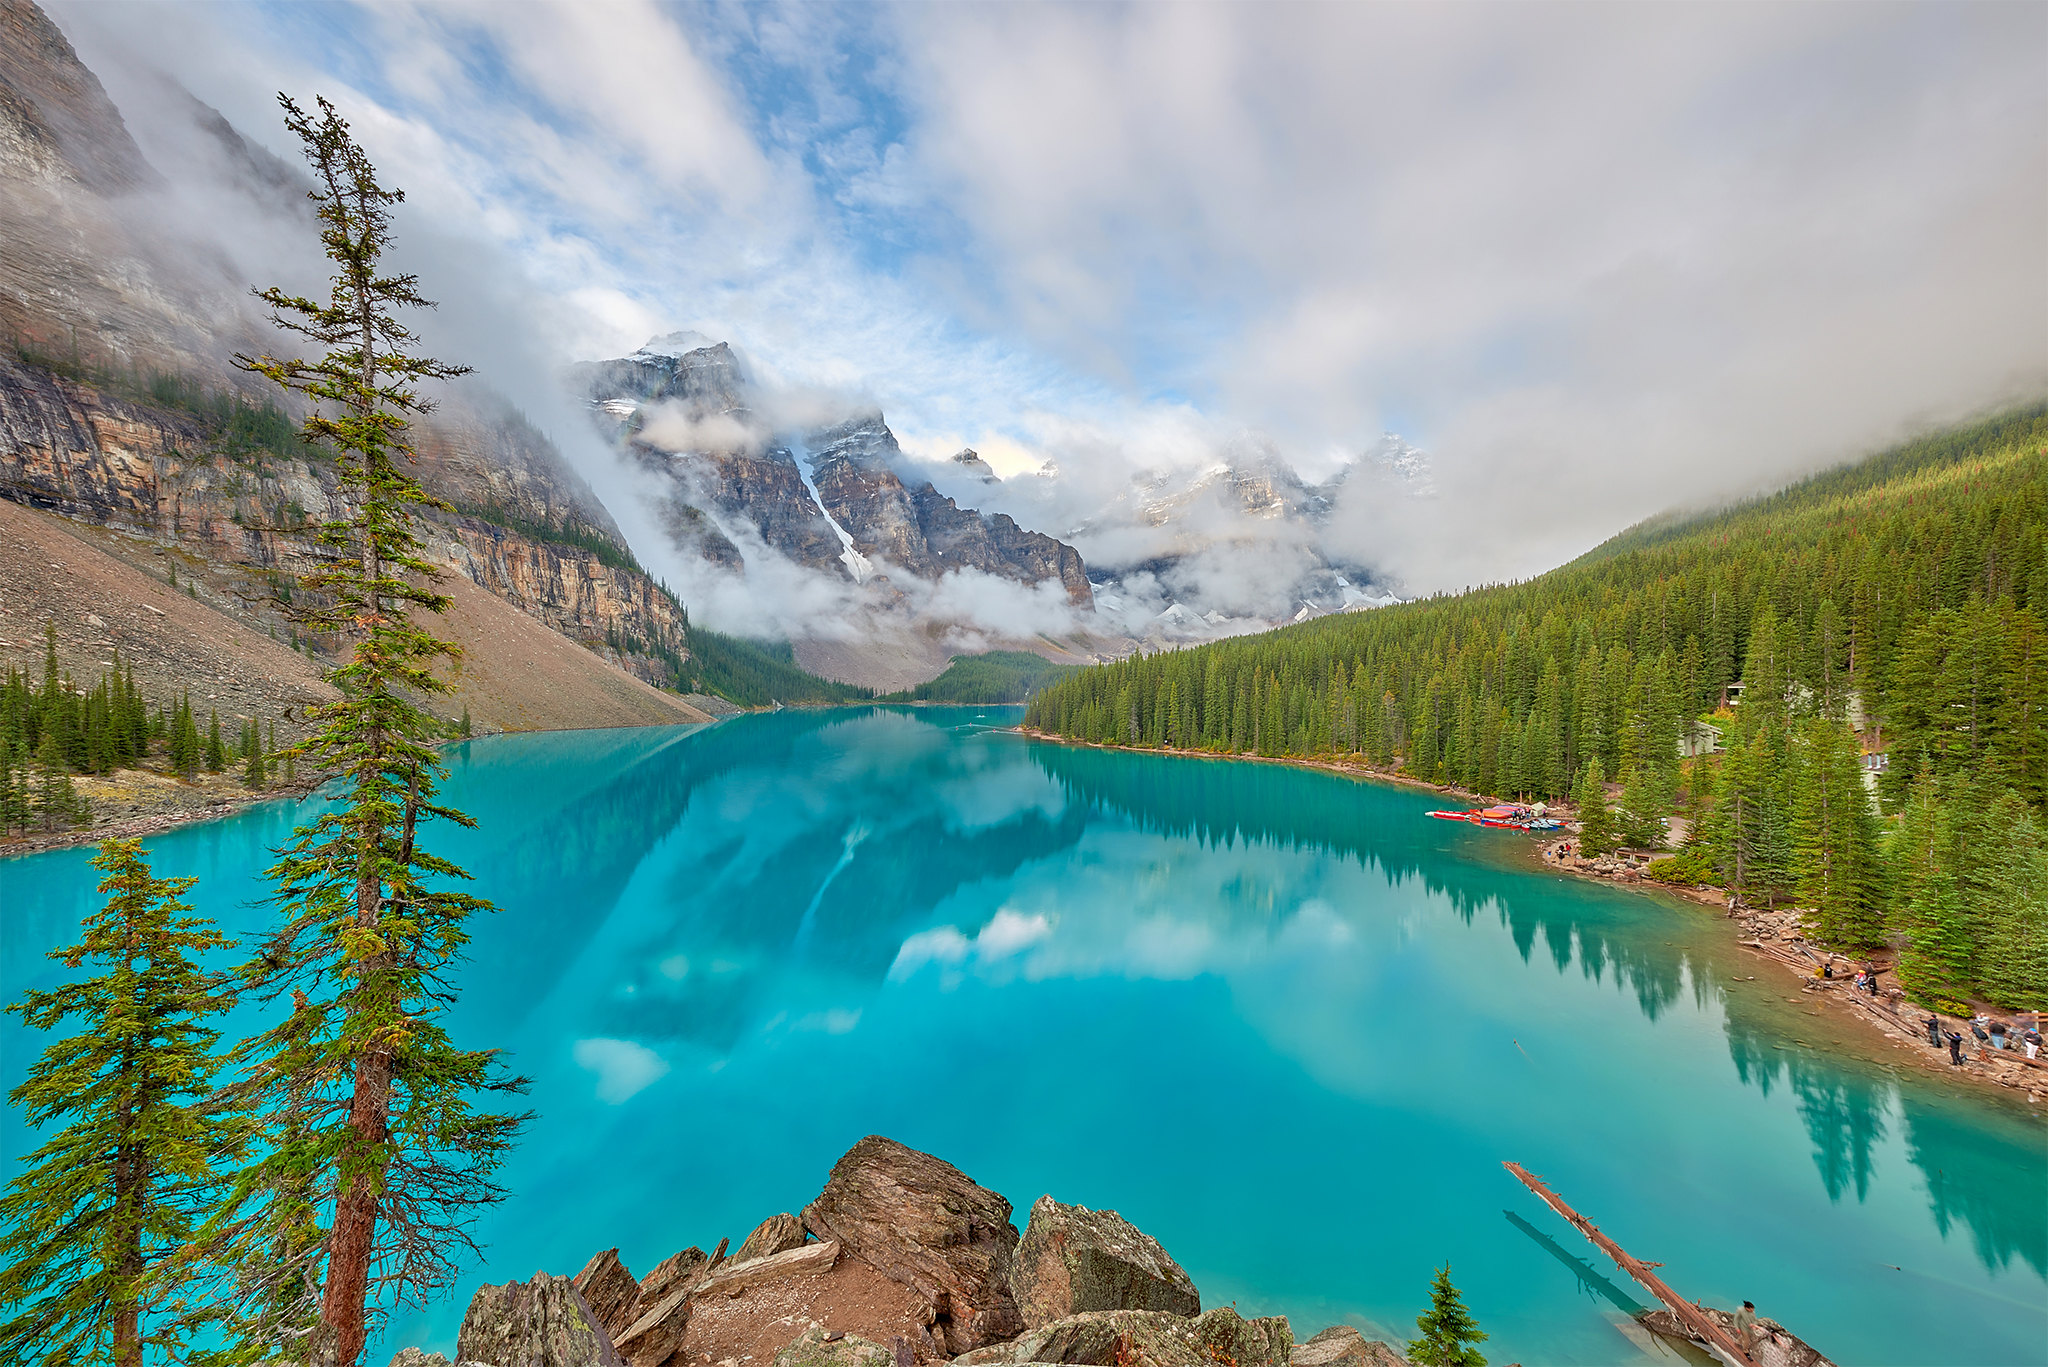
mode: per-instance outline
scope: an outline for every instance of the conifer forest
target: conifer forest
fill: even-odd
[[[2038,1006],[2048,991],[2048,411],[2035,407],[1920,441],[1722,512],[1647,522],[1541,577],[1089,669],[1051,684],[1028,707],[1026,726],[1088,743],[1286,758],[1342,757],[1407,778],[1490,796],[1577,804],[1586,851],[1677,848],[1651,867],[1656,877],[1724,887],[1736,904],[1809,906],[1814,930],[1844,949],[1899,945],[1901,979],[1919,1001],[1953,1010],[1974,993],[2003,1006]]]

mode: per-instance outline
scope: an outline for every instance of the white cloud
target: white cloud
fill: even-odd
[[[599,1037],[577,1040],[572,1047],[572,1055],[577,1065],[597,1075],[596,1095],[600,1101],[614,1105],[623,1103],[653,1084],[670,1071],[669,1063],[652,1050],[634,1041]]]
[[[1141,471],[1197,469],[1248,427],[1270,433],[1297,465],[1362,448],[1393,418],[1433,452],[1441,497],[1423,506],[1354,491],[1332,526],[1342,548],[1424,590],[1537,571],[1660,507],[1740,493],[2012,396],[2048,388],[2048,11],[2039,6],[916,6],[876,11],[483,4],[343,8],[58,4],[56,15],[146,135],[143,68],[166,68],[257,140],[285,153],[270,92],[335,93],[389,177],[410,191],[400,237],[443,311],[430,330],[544,423],[604,495],[644,558],[677,580],[640,490],[546,392],[553,366],[572,355],[623,354],[651,332],[686,324],[741,345],[780,385],[866,395],[885,406],[906,447],[932,462],[972,443],[1008,477],[1053,461],[1059,480],[1012,478],[976,497],[1060,533]],[[947,590],[1004,612],[1051,609],[964,582]],[[791,620],[832,610],[818,584],[789,582]],[[246,242],[234,258],[252,275],[284,258]],[[737,599],[707,579],[706,621]]]

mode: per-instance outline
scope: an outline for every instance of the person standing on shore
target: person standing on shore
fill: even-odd
[[[1942,1043],[1939,1018],[1931,1013],[1924,1023],[1926,1032],[1931,1046],[1940,1048]]]
[[[1952,1066],[1961,1066],[1963,1060],[1961,1051],[1962,1047],[1963,1037],[1958,1031],[1950,1031],[1946,1035]]]
[[[1735,1335],[1745,1355],[1753,1355],[1755,1345],[1757,1316],[1752,1302],[1745,1300],[1736,1315],[1734,1321]]]

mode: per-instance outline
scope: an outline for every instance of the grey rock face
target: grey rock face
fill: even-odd
[[[738,1263],[782,1253],[802,1247],[805,1239],[802,1224],[792,1215],[782,1213],[771,1217],[749,1234],[732,1256],[733,1262]]]
[[[858,1336],[843,1334],[833,1335],[822,1329],[811,1329],[776,1354],[771,1367],[895,1367],[895,1357],[890,1349]]]
[[[1200,1295],[1189,1277],[1159,1244],[1113,1211],[1097,1211],[1057,1202],[1048,1194],[1033,1205],[1028,1226],[1012,1260],[1010,1285],[1026,1325],[1035,1328],[1080,1312],[1111,1310],[1158,1310],[1189,1317],[1200,1313]]]
[[[1336,1326],[1319,1332],[1303,1344],[1296,1345],[1292,1354],[1292,1367],[1413,1367],[1398,1349],[1381,1341],[1365,1339],[1360,1331],[1350,1326]]]
[[[1018,1240],[1007,1199],[978,1185],[951,1164],[880,1136],[867,1136],[835,1164],[822,1193],[803,1211],[803,1225],[822,1238],[839,1241],[845,1251],[924,1295],[934,1309],[933,1331],[950,1353],[958,1354],[1008,1338],[1024,1328],[1008,1283],[1009,1265]]]
[[[956,1359],[957,1367],[993,1367],[1029,1363],[1083,1364],[1087,1367],[1215,1367],[1228,1362],[1240,1367],[1288,1367],[1293,1345],[1291,1332],[1284,1316],[1247,1320],[1226,1307],[1191,1318],[1160,1311],[1130,1310],[1084,1312],[1040,1326],[1007,1343],[983,1349]]]
[[[481,1287],[472,1299],[458,1337],[457,1358],[463,1362],[475,1361],[497,1367],[625,1367],[594,1312],[569,1279],[537,1273],[530,1282]]]

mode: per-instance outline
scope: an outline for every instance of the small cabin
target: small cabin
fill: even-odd
[[[1720,753],[1723,749],[1723,732],[1719,726],[1694,719],[1688,722],[1681,734],[1678,745],[1680,755],[1684,758],[1694,758],[1702,755]]]

